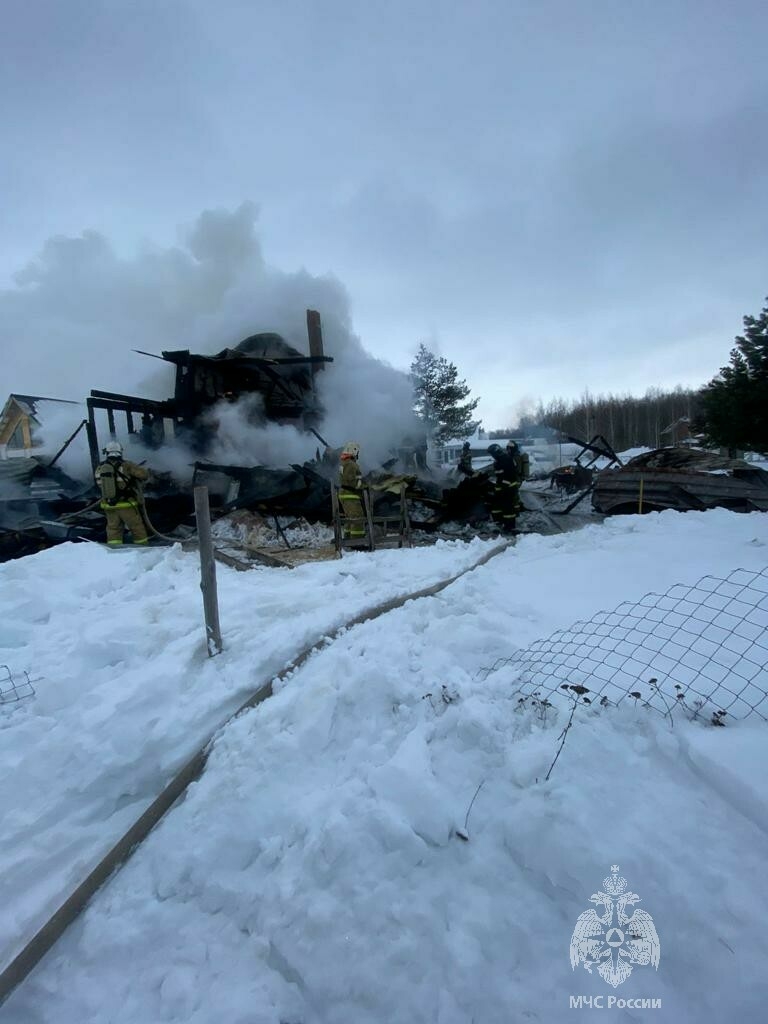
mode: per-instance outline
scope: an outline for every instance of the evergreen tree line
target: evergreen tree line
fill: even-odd
[[[673,390],[649,389],[644,396],[622,395],[593,395],[586,391],[579,399],[567,400],[559,397],[540,403],[533,414],[522,417],[518,428],[502,431],[492,431],[489,436],[527,436],[535,426],[544,425],[561,434],[588,440],[597,434],[603,435],[617,452],[638,446],[659,447],[678,439],[670,433],[662,433],[683,418],[694,420],[699,413],[700,391],[678,387]]]
[[[729,361],[703,388],[696,390],[677,388],[673,391],[649,390],[643,398],[607,396],[593,397],[587,393],[578,401],[568,403],[558,399],[538,407],[535,420],[574,436],[588,438],[598,433],[604,435],[617,451],[641,445],[654,448],[673,443],[682,436],[673,427],[682,417],[689,420],[691,433],[701,436],[705,444],[728,449],[733,455],[741,450],[768,453],[768,304],[758,316],[743,317],[744,333],[736,337]],[[533,426],[530,420],[520,426]]]
[[[517,427],[491,431],[489,437],[518,437],[530,435],[535,427],[546,426],[560,434],[588,440],[596,435],[603,435],[617,452],[641,445],[654,448],[676,443],[686,435],[679,422],[686,419],[691,433],[702,437],[705,444],[733,451],[746,450],[768,453],[768,304],[758,316],[744,316],[744,334],[736,337],[729,361],[703,388],[697,390],[678,387],[673,390],[649,389],[644,396],[620,395],[592,395],[587,391],[577,400],[554,399],[539,403],[534,415],[524,416]],[[434,354],[422,344],[410,369],[414,390],[414,409],[439,442],[471,435],[478,423],[471,418],[479,400],[470,398],[470,390],[453,363]]]

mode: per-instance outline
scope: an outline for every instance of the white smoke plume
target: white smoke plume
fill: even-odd
[[[43,464],[49,464],[58,454],[63,445],[76,431],[87,415],[86,404],[63,404],[47,402],[40,402],[37,407],[38,425],[33,426],[32,432],[35,445],[33,452],[34,457]],[[63,453],[57,458],[56,466],[75,480],[91,482],[91,466],[86,431],[82,427]]]
[[[301,352],[308,352],[305,311],[312,307],[321,313],[326,354],[335,358],[317,378],[326,416],[320,431],[334,447],[353,439],[362,445],[364,465],[378,464],[402,437],[419,429],[411,411],[411,389],[408,376],[368,354],[352,331],[347,293],[333,275],[315,276],[303,269],[288,273],[265,263],[256,230],[257,208],[245,202],[237,210],[205,210],[172,248],[146,244],[132,259],[119,255],[104,235],[88,230],[77,238],[57,236],[48,240],[37,258],[15,276],[15,288],[0,290],[0,342],[6,354],[7,390],[83,401],[92,388],[161,399],[173,396],[174,369],[131,352],[182,349],[212,354],[258,332],[275,331]],[[287,426],[253,427],[240,404],[215,411],[221,427],[211,460],[241,464],[283,465],[312,457],[318,441]],[[195,456],[174,446],[144,454],[152,465],[184,476]],[[83,473],[83,436],[62,459],[62,469]],[[55,438],[50,423],[45,428],[46,450],[57,443]],[[138,458],[137,444],[130,444],[127,456]]]

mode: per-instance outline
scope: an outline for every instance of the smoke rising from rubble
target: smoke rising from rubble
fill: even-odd
[[[16,287],[0,291],[0,341],[7,356],[7,388],[12,391],[83,401],[92,388],[161,398],[173,395],[174,369],[131,352],[136,348],[151,352],[180,349],[212,354],[258,332],[275,331],[301,352],[308,352],[305,309],[320,310],[326,354],[335,357],[319,376],[318,384],[327,415],[319,430],[334,447],[352,439],[362,444],[364,463],[373,464],[385,458],[390,446],[418,428],[411,411],[411,386],[407,376],[369,355],[352,331],[347,292],[333,275],[315,276],[303,269],[288,273],[265,263],[256,230],[257,208],[247,201],[235,210],[204,210],[177,245],[164,248],[147,242],[133,259],[120,256],[102,234],[88,230],[78,237],[50,237],[35,260],[15,275]],[[212,461],[280,465],[313,457],[318,441],[291,428],[272,424],[257,429],[247,422],[248,404],[215,409],[220,425],[218,440],[209,457]],[[150,464],[177,472],[196,458],[177,444],[162,452],[143,452]],[[62,458],[62,468],[82,476],[82,434],[73,451]],[[47,450],[63,442],[71,429],[56,439],[51,421],[43,426]],[[131,443],[127,457],[138,457],[137,445]]]
[[[41,424],[32,431],[36,446],[32,454],[47,465],[56,455],[67,439],[72,435],[87,416],[87,410],[85,403],[76,405],[45,403],[41,403],[38,409]],[[91,474],[90,456],[84,427],[56,462],[56,466],[74,479],[90,482]]]

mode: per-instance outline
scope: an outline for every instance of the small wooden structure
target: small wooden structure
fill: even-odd
[[[725,458],[714,452],[676,447],[656,450],[636,457],[622,468],[605,470],[598,475],[593,493],[593,505],[596,510],[606,515],[639,513],[669,509],[684,511],[722,507],[737,511],[768,511],[768,473],[741,460]]]
[[[36,430],[41,426],[45,408],[48,404],[63,405],[77,405],[78,403],[65,400],[11,393],[0,413],[0,458],[30,457],[41,442],[35,437]]]

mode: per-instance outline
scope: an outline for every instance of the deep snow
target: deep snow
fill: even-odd
[[[579,713],[549,784],[544,782],[568,708],[545,721],[518,709],[502,672],[481,680],[479,670],[533,640],[599,610],[703,576],[768,565],[768,524],[762,515],[739,516],[720,511],[619,518],[563,536],[522,538],[518,545],[441,593],[347,632],[281,685],[276,696],[221,732],[204,775],[0,1013],[0,1021],[76,1023],[91,1021],[291,1022],[493,1022],[570,1020],[596,1011],[568,1009],[571,994],[662,998],[662,1010],[606,1010],[614,1020],[764,1021],[768,834],[766,725],[754,720],[717,730],[681,721],[674,727],[639,708]],[[143,808],[179,763],[256,681],[274,672],[310,639],[387,596],[415,589],[472,563],[488,546],[478,543],[348,557],[338,562],[219,576],[226,654],[204,658],[195,558],[177,551],[120,553],[72,545],[2,567],[1,660],[43,676],[35,700],[0,714],[3,831],[0,841],[5,959],[63,891]],[[568,961],[570,932],[615,862],[656,922],[662,948],[660,968],[639,967],[618,991]],[[480,782],[465,844],[454,835]]]

